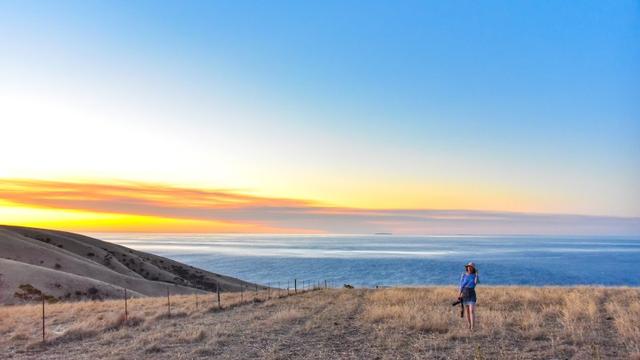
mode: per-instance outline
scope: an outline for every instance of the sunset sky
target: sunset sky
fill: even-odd
[[[288,1],[0,1],[0,223],[48,227],[79,231],[337,233],[477,234],[640,234],[640,5],[637,1],[523,2],[497,1],[310,2]]]

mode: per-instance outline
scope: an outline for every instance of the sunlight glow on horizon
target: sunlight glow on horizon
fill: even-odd
[[[579,4],[482,2],[465,4],[420,2],[351,4],[331,0],[320,3],[164,2],[0,2],[0,122],[0,222],[87,231],[306,232],[365,232],[389,230],[412,233],[471,231],[489,233],[534,231],[557,214],[563,227],[540,230],[568,233],[572,223],[582,232],[620,229],[628,233],[640,216],[640,111],[636,97],[640,90],[640,15],[637,3],[585,1]],[[468,224],[443,220],[443,216],[471,217]],[[597,217],[601,228],[589,227],[588,216]],[[499,212],[501,220],[486,220]]]
[[[611,234],[632,234],[640,232],[640,218],[609,217],[493,211],[434,209],[369,209],[350,207],[336,207],[306,200],[264,197],[225,190],[180,187],[137,182],[88,183],[20,179],[0,179],[0,217],[4,224],[54,228],[79,231],[99,232],[230,233],[357,233],[386,232],[431,235],[468,233],[479,234],[579,234],[588,233]]]

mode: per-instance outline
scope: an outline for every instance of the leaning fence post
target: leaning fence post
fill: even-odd
[[[168,286],[167,289],[167,301],[168,313],[168,317],[171,317],[171,311],[170,296],[170,292]]]
[[[41,294],[42,300],[42,342],[45,342],[45,297],[44,293]]]
[[[127,290],[128,289],[124,288],[124,299],[125,321],[129,320],[128,319],[128,312],[127,295]]]

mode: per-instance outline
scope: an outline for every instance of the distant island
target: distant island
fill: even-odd
[[[378,233],[374,233],[374,235],[393,235],[392,233],[388,232],[376,232]]]

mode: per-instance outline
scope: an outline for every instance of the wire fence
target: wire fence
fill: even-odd
[[[338,283],[334,280],[312,280],[295,278],[286,281],[286,288],[283,282],[269,282],[263,285],[245,283],[241,284],[239,290],[233,291],[224,291],[219,282],[215,282],[215,288],[206,293],[194,293],[192,300],[196,310],[201,306],[205,306],[209,303],[209,310],[218,311],[243,305],[288,297],[325,289],[338,288]],[[47,338],[47,295],[41,293],[41,328],[42,342],[45,343]],[[166,317],[171,318],[173,308],[175,313],[175,297],[179,298],[183,303],[186,295],[172,294],[169,284],[166,289]],[[128,289],[122,287],[122,315],[125,323],[130,319],[131,305],[131,299]]]

